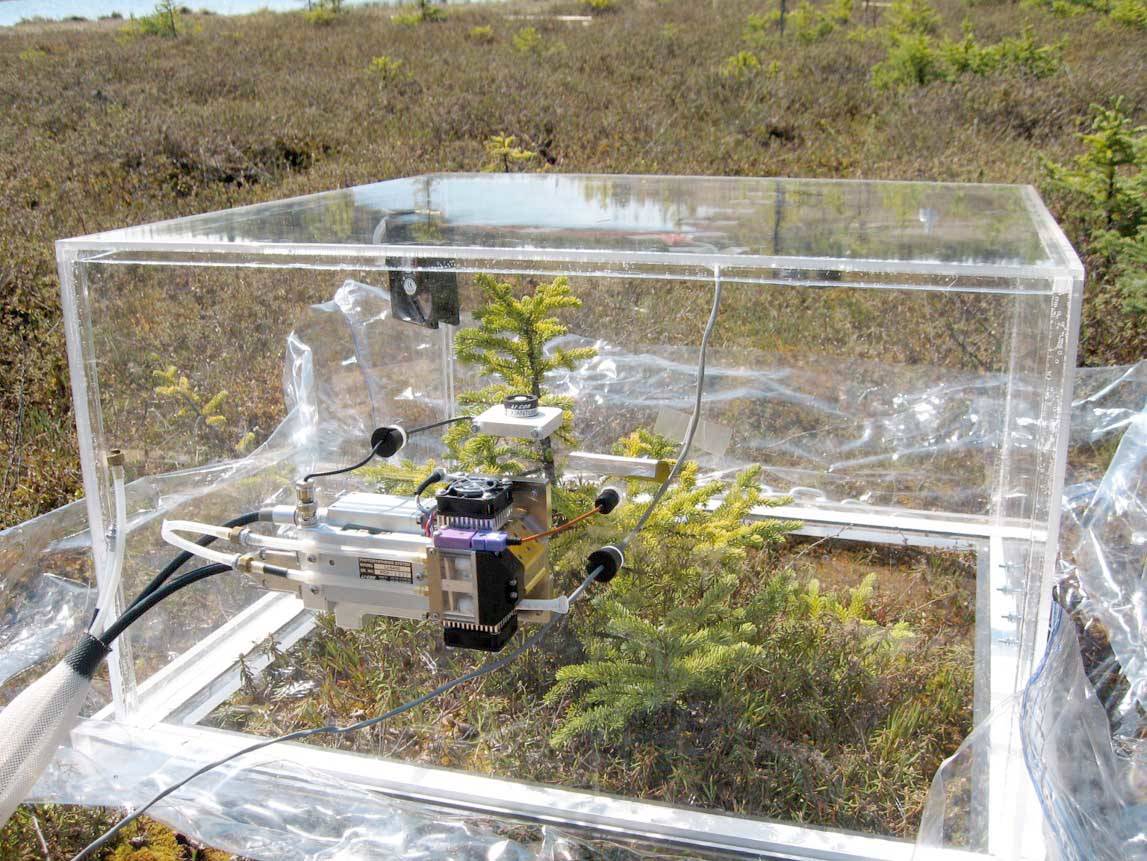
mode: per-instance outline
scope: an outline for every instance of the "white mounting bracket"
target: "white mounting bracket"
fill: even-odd
[[[554,407],[538,407],[536,415],[525,417],[509,414],[502,405],[494,405],[473,419],[473,427],[478,432],[495,436],[533,440],[541,440],[549,437],[562,425],[562,409]]]

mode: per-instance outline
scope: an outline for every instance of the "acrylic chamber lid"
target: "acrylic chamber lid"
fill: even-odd
[[[505,259],[606,265],[607,270],[646,266],[804,269],[1019,279],[1080,278],[1081,263],[1033,189],[1029,186],[802,179],[531,174],[441,174],[399,179],[123,229],[60,243],[66,247],[197,253],[257,253],[371,258],[382,254],[468,260]],[[1021,292],[1034,287],[1012,282],[1006,290]]]

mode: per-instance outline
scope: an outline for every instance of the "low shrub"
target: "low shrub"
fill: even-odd
[[[838,28],[848,24],[852,15],[852,0],[834,0],[823,10],[813,5],[807,0],[803,0],[790,15],[793,32],[799,41],[808,44],[825,38]]]
[[[304,18],[311,24],[318,26],[327,26],[335,22],[342,12],[342,0],[319,0],[312,7],[304,11]]]
[[[1029,28],[1020,37],[1007,37],[995,44],[981,45],[969,28],[965,26],[965,34],[961,40],[937,40],[922,33],[890,33],[890,45],[885,59],[872,68],[872,82],[879,89],[912,86],[923,86],[938,81],[953,81],[964,75],[983,76],[1008,73],[1040,79],[1052,76],[1062,69],[1062,44],[1042,45],[1037,43]]]
[[[423,23],[442,21],[447,17],[445,11],[433,5],[427,0],[419,0],[414,8],[394,15],[391,19],[394,23],[404,26],[416,26]]]
[[[929,36],[936,34],[940,26],[940,16],[926,0],[894,0],[882,20],[883,25],[893,34],[913,34]]]
[[[541,36],[537,29],[533,27],[528,26],[520,29],[513,34],[511,42],[515,51],[525,54],[540,54],[543,47],[543,41]]]
[[[1147,29],[1147,0],[1112,0],[1109,14],[1111,19],[1121,24],[1140,29]]]
[[[157,36],[167,38],[177,38],[183,30],[182,13],[172,0],[159,0],[152,14],[133,19],[121,29],[121,34],[129,36]]]
[[[1136,29],[1147,29],[1147,0],[1024,0],[1026,5],[1044,9],[1059,17],[1075,17],[1089,13],[1096,13],[1118,24]]]
[[[474,26],[469,29],[467,33],[467,37],[470,41],[482,43],[491,43],[496,40],[493,28],[488,25],[482,25],[480,26]]]
[[[724,60],[719,70],[721,77],[740,82],[753,76],[761,69],[761,64],[756,55],[749,51],[742,50]]]
[[[1064,164],[1042,159],[1046,190],[1060,210],[1062,222],[1070,237],[1092,261],[1092,277],[1111,281],[1121,293],[1126,310],[1138,313],[1147,312],[1147,125],[1134,126],[1125,112],[1122,99],[1118,99],[1109,107],[1093,106],[1089,130],[1078,135],[1085,148],[1070,164]]]
[[[369,71],[383,83],[391,83],[403,80],[410,76],[404,69],[403,61],[386,55],[373,57],[368,67]]]

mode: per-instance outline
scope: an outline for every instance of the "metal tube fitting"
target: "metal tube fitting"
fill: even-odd
[[[295,522],[298,527],[312,527],[318,524],[317,505],[315,495],[315,487],[313,481],[305,480],[295,482],[296,499]]]

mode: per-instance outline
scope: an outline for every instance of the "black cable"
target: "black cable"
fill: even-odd
[[[130,608],[164,584],[176,571],[193,558],[193,554],[187,551],[182,551],[169,562],[147,585],[128,607]],[[223,526],[229,528],[241,526],[246,526],[259,520],[260,516],[259,512],[250,512],[225,522]],[[206,547],[218,539],[215,535],[203,535],[195,541],[197,545]]]
[[[105,845],[126,827],[152,807],[196,778],[239,757],[281,742],[298,740],[321,734],[343,735],[374,726],[413,709],[465,683],[507,666],[538,643],[557,625],[568,618],[568,614],[553,616],[516,648],[502,656],[451,680],[418,697],[377,716],[342,727],[331,725],[299,730],[249,745],[203,766],[155,795],[143,805],[122,819],[74,856],[70,861],[80,861]],[[599,566],[589,573],[573,594],[580,597],[586,586],[604,570]]]
[[[231,566],[221,563],[214,563],[188,572],[146,594],[142,595],[117,619],[106,628],[99,638],[104,644],[110,646],[118,636],[145,613],[161,601],[180,590],[210,576],[232,570]]]
[[[416,487],[414,495],[414,501],[419,511],[424,514],[429,512],[421,503],[421,495],[432,485],[443,480],[446,477],[444,471],[440,469],[435,469]]]
[[[353,465],[328,471],[310,473],[304,476],[304,481],[310,481],[316,478],[333,476],[354,471],[366,465],[374,457],[378,454],[380,449],[386,446],[389,441],[388,436],[382,436],[372,447],[369,454],[361,461]],[[417,433],[460,422],[471,421],[471,416],[457,416],[414,428],[404,431],[397,426],[380,429],[376,434],[383,430],[393,430],[407,438]]]
[[[448,418],[437,422],[417,427],[406,431],[408,436],[447,425],[468,421],[472,421],[472,416],[460,416]]]
[[[310,481],[316,478],[333,476],[350,472],[358,469],[364,466],[372,460],[380,448],[385,444],[385,440],[380,440],[371,449],[368,455],[362,460],[350,466],[340,468],[328,471],[310,473],[304,476],[303,482]]]

